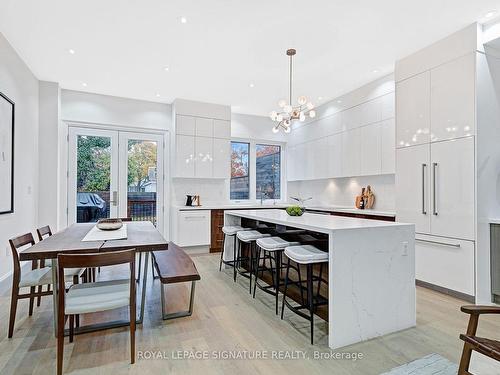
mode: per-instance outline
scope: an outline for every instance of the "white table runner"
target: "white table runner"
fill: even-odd
[[[120,229],[111,231],[107,230],[102,230],[94,226],[85,236],[82,240],[83,242],[94,241],[105,241],[110,240],[127,239],[127,225],[124,223]]]

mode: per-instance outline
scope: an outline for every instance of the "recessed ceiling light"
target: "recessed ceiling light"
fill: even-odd
[[[374,69],[373,71],[372,69],[372,73],[378,73],[378,69]]]
[[[75,54],[75,50],[74,49],[70,49],[67,51],[71,54]]]
[[[337,103],[340,103],[338,104],[342,103],[342,100],[337,100]]]
[[[486,13],[484,17],[486,18],[490,18],[494,16],[496,13],[496,11],[488,11],[490,12]]]
[[[187,18],[183,16],[180,18],[180,22],[183,24],[186,24],[187,22]]]
[[[168,72],[169,71],[169,67],[164,67],[164,71]]]
[[[254,88],[255,87],[254,83],[250,83],[249,86],[250,88]]]
[[[87,83],[83,82],[82,81],[82,86],[85,87],[87,87]]]
[[[156,93],[156,97],[160,97],[161,95],[158,93]]]

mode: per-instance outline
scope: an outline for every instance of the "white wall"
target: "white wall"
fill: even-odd
[[[0,91],[15,102],[15,141],[14,160],[15,164],[14,197],[14,213],[10,214],[0,215],[0,281],[12,273],[11,251],[8,245],[8,239],[17,235],[35,230],[37,224],[38,184],[38,92],[39,88],[38,81],[4,37],[0,33]]]
[[[287,135],[282,131],[275,134],[272,131],[274,124],[272,120],[268,117],[233,113],[231,117],[231,138],[239,138],[259,140],[266,140],[280,142],[286,142],[288,139]]]
[[[312,120],[294,124],[293,129],[289,136],[289,149],[298,144],[318,139],[329,133],[325,126],[339,127],[338,132],[342,132],[349,127],[348,121],[362,123],[366,116],[366,123],[371,125],[368,113],[365,109],[376,108],[382,112],[379,118],[381,124],[387,121],[394,121],[395,114],[394,103],[394,93],[395,89],[394,76],[391,74],[334,99],[318,107],[316,111],[318,115]],[[362,188],[371,185],[376,196],[374,209],[386,211],[395,211],[394,191],[395,187],[395,177],[394,173],[369,176],[349,177],[294,181],[288,181],[288,196],[314,197],[312,201],[308,202],[309,205],[329,205],[354,207],[355,196],[360,194]],[[312,168],[312,163],[317,163],[322,161],[308,159],[306,168]],[[343,149],[341,157],[346,157]],[[359,153],[363,155],[363,149]]]

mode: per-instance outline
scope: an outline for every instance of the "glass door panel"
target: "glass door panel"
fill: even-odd
[[[70,128],[68,202],[68,219],[69,223],[95,222],[102,218],[114,217],[118,214],[117,197],[117,154],[116,150],[117,136],[115,132],[78,128]]]

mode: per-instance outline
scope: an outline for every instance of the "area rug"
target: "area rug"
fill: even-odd
[[[395,368],[381,375],[456,375],[458,370],[458,365],[451,362],[445,358],[437,354],[434,353]]]

